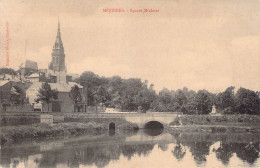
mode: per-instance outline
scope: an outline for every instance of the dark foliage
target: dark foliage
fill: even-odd
[[[42,84],[42,88],[40,88],[38,92],[37,97],[35,100],[37,103],[42,102],[47,104],[48,106],[48,112],[49,110],[49,103],[50,103],[52,99],[57,99],[58,97],[58,92],[56,90],[52,90],[50,85],[46,82]]]
[[[216,104],[217,111],[226,114],[234,114],[238,113],[245,114],[259,114],[259,105],[260,101],[259,96],[259,92],[255,92],[241,87],[235,95],[234,91],[234,86],[229,87],[223,92],[216,94],[211,93],[206,90],[200,90],[196,92],[185,87],[176,91],[165,88],[163,89],[157,94],[154,89],[152,84],[148,87],[148,81],[143,81],[137,78],[123,79],[119,76],[115,76],[110,78],[100,77],[92,72],[86,71],[76,81],[88,89],[88,105],[103,106],[117,108],[123,111],[135,111],[144,112],[148,111],[165,112],[181,112],[184,114],[208,114],[212,111],[212,106]]]

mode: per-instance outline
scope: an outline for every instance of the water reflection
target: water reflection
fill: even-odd
[[[155,129],[145,129],[143,130],[145,134],[149,135],[150,136],[157,136],[161,134],[162,134],[164,129],[162,128],[157,128]]]
[[[158,148],[163,151],[167,151],[168,149],[168,143],[160,142],[162,143],[158,143]]]
[[[161,167],[169,167],[166,164],[185,167],[200,167],[203,163],[207,167],[211,167],[210,161],[215,160],[213,167],[218,165],[220,167],[260,167],[259,152],[259,135],[252,134],[248,135],[239,135],[211,134],[168,134],[164,133],[156,137],[147,135],[144,131],[131,136],[131,137],[115,133],[112,137],[110,132],[106,135],[102,135],[94,137],[84,136],[86,137],[77,137],[70,139],[63,139],[37,143],[28,143],[4,146],[1,149],[1,160],[0,165],[3,167],[28,167],[52,167],[107,167],[105,166],[113,167],[113,164],[124,166],[125,162],[130,165],[137,161],[139,167],[146,167],[145,162],[152,161],[160,156],[161,163],[156,163],[152,166],[157,167],[161,165]],[[167,158],[167,163],[162,161]],[[143,162],[137,159],[147,160]],[[231,162],[232,158],[236,162]],[[187,160],[192,161],[194,162],[187,162]]]
[[[259,143],[255,143],[253,144],[251,143],[247,144],[243,144],[236,143],[232,144],[234,148],[233,150],[240,159],[247,162],[251,164],[255,163],[255,162],[259,156]]]
[[[115,136],[115,130],[109,130],[109,136]]]
[[[179,143],[177,144],[176,145],[172,151],[173,156],[179,161],[182,160],[183,156],[184,157],[186,153],[185,147],[183,146]]]
[[[195,160],[197,164],[201,164],[207,161],[206,156],[208,156],[210,151],[209,150],[210,145],[212,145],[212,142],[191,142],[187,143],[183,143],[187,146],[190,147],[190,151]]]
[[[233,145],[234,144],[225,144],[221,143],[219,148],[216,149],[218,150],[214,150],[216,154],[216,157],[220,160],[221,160],[223,164],[227,165],[229,163],[230,159],[233,155],[233,149],[232,151]]]

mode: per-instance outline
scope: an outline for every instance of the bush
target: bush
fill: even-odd
[[[105,130],[105,126],[101,124],[92,122],[88,123],[62,123],[49,125],[43,123],[30,125],[22,126],[11,126],[1,127],[0,130],[1,144],[3,144],[9,141],[10,142],[14,142],[16,143],[21,142],[26,139],[36,139],[49,137],[62,136],[79,135],[88,133],[89,134],[103,133]]]

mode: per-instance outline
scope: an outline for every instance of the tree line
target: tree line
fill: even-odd
[[[148,85],[148,80],[143,81],[138,78],[123,79],[119,76],[108,77],[101,77],[94,73],[87,70],[86,72],[82,73],[80,77],[75,80],[78,83],[87,88],[88,105],[99,106],[103,106],[120,109],[122,111],[134,111],[145,112],[149,111],[164,112],[181,112],[185,114],[208,114],[212,111],[212,106],[216,105],[218,111],[220,111],[225,114],[245,114],[260,115],[260,92],[256,92],[242,87],[235,93],[235,87],[231,86],[224,91],[217,94],[212,93],[206,90],[200,90],[196,92],[185,87],[182,89],[174,90],[170,90],[166,88],[162,89],[157,95],[153,84]]]
[[[245,114],[260,115],[260,91],[256,92],[242,87],[238,89],[235,94],[235,87],[231,86],[224,91],[217,94],[213,94],[206,90],[201,90],[197,91],[190,90],[186,87],[176,90],[170,90],[166,88],[163,89],[157,93],[155,92],[153,84],[148,85],[148,80],[143,81],[138,78],[123,79],[119,76],[107,77],[102,77],[90,71],[86,71],[78,78],[74,80],[87,89],[87,100],[89,106],[98,106],[116,108],[122,111],[132,111],[145,112],[149,111],[160,112],[181,112],[184,114],[208,114],[212,111],[212,106],[216,105],[218,111],[225,114]],[[25,92],[17,86],[14,86],[15,92],[11,93],[12,98],[7,104],[3,93],[0,94],[0,101],[3,107],[8,106],[12,104],[16,105],[23,104],[25,99]],[[51,90],[49,85],[44,84],[41,89],[36,102],[42,101],[49,104],[51,100],[57,97]],[[75,108],[81,108],[76,106],[81,100],[80,92],[78,87],[73,87],[70,92],[70,96],[75,104]],[[0,69],[1,74],[5,73],[9,74],[9,73],[13,74],[15,70],[4,68],[6,69]]]

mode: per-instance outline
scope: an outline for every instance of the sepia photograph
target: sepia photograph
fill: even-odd
[[[0,0],[0,168],[173,168],[260,168],[260,0]]]

